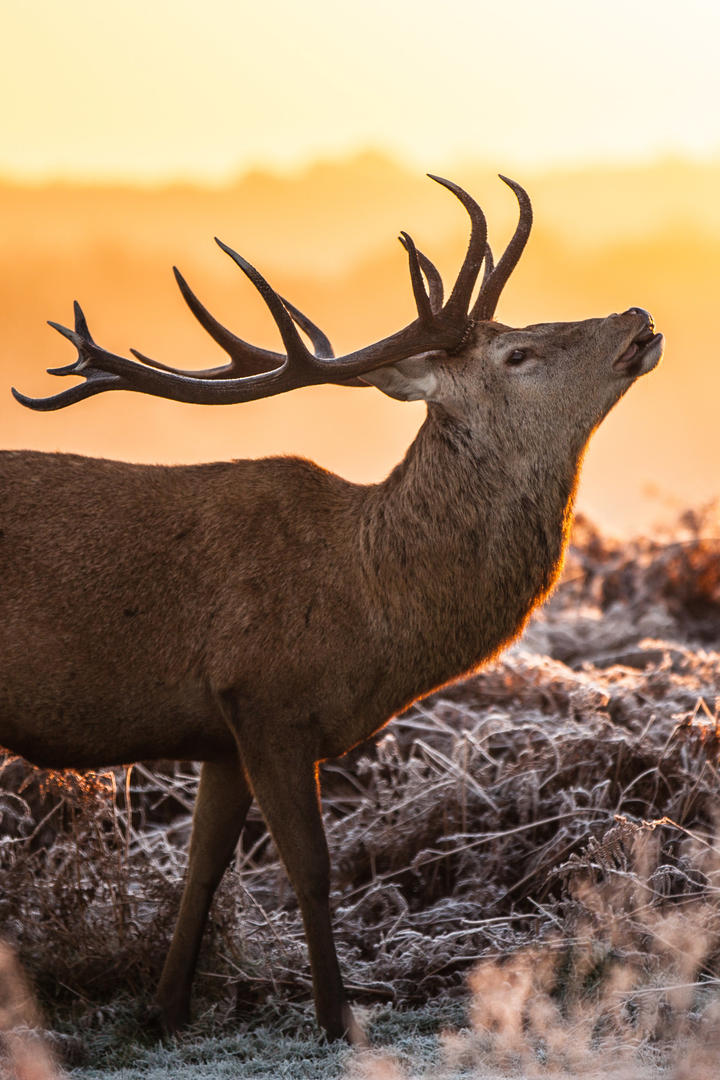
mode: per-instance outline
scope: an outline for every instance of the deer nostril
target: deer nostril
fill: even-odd
[[[627,312],[627,314],[637,314],[643,317],[645,323],[645,327],[641,332],[641,336],[651,337],[655,331],[654,321],[651,314],[645,309],[638,307],[631,307]]]

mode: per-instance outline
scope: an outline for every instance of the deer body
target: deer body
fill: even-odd
[[[230,366],[186,375],[138,355],[140,365],[96,347],[78,307],[75,332],[58,328],[78,346],[80,360],[57,374],[81,373],[87,384],[39,402],[17,397],[34,408],[58,407],[105,389],[131,389],[212,403],[241,400],[329,377],[369,382],[395,397],[427,399],[429,415],[403,461],[379,485],[354,485],[299,458],[281,458],[185,467],[157,467],[28,452],[0,454],[0,634],[0,743],[45,766],[84,768],[160,757],[204,761],[195,811],[187,879],[178,921],[157,994],[163,1021],[171,1030],[187,1020],[192,977],[211,898],[236,845],[250,803],[255,796],[288,870],[305,921],[318,1019],[330,1037],[356,1034],[337,963],[329,909],[329,861],[318,801],[317,762],[346,753],[418,697],[471,670],[516,636],[559,572],[581,456],[592,431],[635,379],[658,363],[663,342],[642,308],[600,319],[513,329],[490,320],[500,287],[520,254],[529,230],[529,201],[516,184],[522,217],[514,238],[495,270],[485,242],[483,214],[467,194],[445,180],[474,220],[469,250],[450,298],[443,307],[438,272],[405,235],[419,318],[405,330],[350,357],[329,360],[327,339],[237,255],[226,248],[264,294],[289,348],[286,359],[255,349],[220,327],[178,276],[184,296],[201,322],[233,357]],[[489,268],[470,321],[465,311],[483,256]],[[299,342],[293,319],[314,339],[314,356]]]
[[[60,454],[0,453],[0,483],[7,497],[0,515],[0,614],[6,640],[0,659],[0,741],[45,768],[89,768],[160,757],[212,761],[235,748],[221,705],[226,698],[238,701],[245,739],[286,738],[281,718],[291,702],[293,721],[316,760],[342,755],[420,695],[470,670],[515,636],[557,572],[574,474],[550,497],[546,486],[533,523],[537,461],[525,477],[489,474],[489,462],[459,454],[443,417],[429,417],[405,459],[384,483],[365,487],[349,483],[301,459],[286,458],[182,467],[143,466]],[[330,637],[335,663],[326,665]],[[40,688],[29,700],[27,686]],[[28,622],[28,607],[39,616]]]

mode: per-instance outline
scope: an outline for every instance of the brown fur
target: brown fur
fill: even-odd
[[[163,1019],[171,1030],[187,1019],[192,977],[210,902],[239,836],[252,796],[257,798],[298,895],[308,938],[318,1019],[331,1038],[354,1031],[335,955],[328,902],[329,862],[318,804],[317,761],[342,754],[373,733],[413,699],[475,668],[516,636],[551,586],[560,568],[581,455],[593,428],[650,362],[619,374],[612,365],[646,323],[635,309],[606,319],[514,329],[482,322],[458,355],[403,363],[367,375],[384,390],[407,397],[420,385],[429,401],[428,418],[404,459],[382,484],[353,485],[301,459],[283,458],[183,467],[140,466],[59,454],[8,451],[0,456],[0,627],[0,743],[41,766],[85,768],[163,757],[204,761],[183,903],[157,996]],[[522,346],[532,357],[517,368],[507,365],[507,353]]]

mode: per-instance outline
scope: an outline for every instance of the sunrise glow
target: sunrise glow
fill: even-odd
[[[177,262],[208,305],[238,333],[277,348],[277,335],[258,297],[211,241],[215,233],[240,250],[327,329],[338,349],[359,346],[412,318],[412,300],[397,230],[409,229],[451,281],[466,242],[464,215],[422,174],[440,171],[467,187],[485,206],[496,251],[513,227],[515,203],[495,173],[514,174],[531,191],[537,224],[525,257],[502,301],[499,318],[517,324],[602,314],[638,304],[651,309],[668,342],[666,361],[605,423],[590,447],[578,504],[605,523],[630,530],[718,493],[717,365],[706,342],[720,290],[720,67],[716,61],[720,8],[704,0],[687,0],[681,20],[670,2],[608,0],[602,7],[563,0],[505,5],[457,0],[444,5],[414,0],[295,4],[280,0],[254,5],[225,0],[190,2],[5,0],[0,74],[0,291],[2,331],[0,414],[6,446],[69,450],[148,461],[187,461],[278,453],[301,453],[357,481],[379,479],[400,459],[423,415],[422,406],[395,403],[376,394],[321,388],[232,409],[194,409],[146,398],[111,395],[58,414],[34,416],[10,398],[11,384],[38,395],[59,389],[43,368],[69,362],[72,350],[46,327],[47,318],[66,321],[77,296],[102,344],[123,353],[132,344],[168,362],[192,368],[219,363],[218,351],[193,321],[176,292],[169,268]]]

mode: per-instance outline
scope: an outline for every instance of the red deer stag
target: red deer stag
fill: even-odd
[[[235,251],[218,242],[257,287],[279,327],[285,354],[254,347],[219,324],[175,271],[183,296],[203,326],[231,357],[226,366],[192,373],[171,368],[136,353],[133,361],[96,345],[77,304],[74,330],[51,324],[77,347],[78,360],[51,373],[80,375],[86,381],[46,399],[15,398],[34,409],[57,409],[103,391],[130,390],[186,402],[228,405],[319,383],[371,384],[399,400],[425,399],[428,416],[403,460],[382,483],[358,486],[301,459],[287,457],[189,466],[143,466],[56,453],[7,452],[2,455],[1,565],[0,744],[41,766],[82,769],[160,757],[203,762],[182,905],[156,996],[162,1020],[170,1031],[188,1020],[191,983],[211,899],[236,846],[251,800],[256,797],[298,897],[308,943],[318,1022],[330,1038],[353,1035],[356,1028],[346,999],[334,945],[329,902],[329,859],[319,806],[318,762],[344,753],[376,732],[411,701],[472,670],[517,636],[556,578],[566,542],[579,466],[591,432],[636,379],[658,364],[663,346],[648,313],[638,307],[602,318],[513,329],[492,320],[498,299],[525,246],[533,218],[529,198],[518,184],[504,178],[520,202],[519,224],[502,258],[493,266],[482,210],[466,192],[449,181],[433,177],[458,198],[471,217],[470,245],[447,301],[437,269],[403,232],[418,318],[381,341],[335,359],[326,337]],[[484,262],[483,280],[473,305],[470,298]],[[314,348],[308,350],[295,325],[306,333]]]

